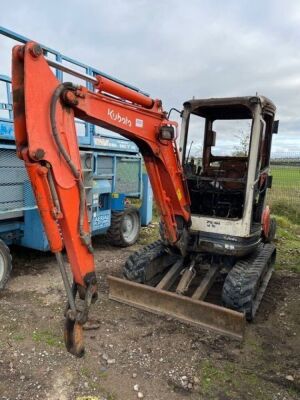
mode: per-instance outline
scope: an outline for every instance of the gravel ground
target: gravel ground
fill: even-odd
[[[123,262],[140,244],[127,249],[114,248],[99,238],[94,245],[98,279],[100,284],[100,299],[92,308],[91,319],[98,323],[98,328],[85,331],[86,355],[81,359],[76,359],[65,351],[62,336],[63,325],[64,293],[59,273],[53,256],[23,249],[13,249],[14,268],[13,275],[5,291],[0,293],[0,400],[28,399],[77,400],[126,400],[142,398],[151,400],[208,399],[228,400],[233,399],[294,400],[300,398],[299,343],[299,295],[300,275],[283,270],[274,274],[255,322],[247,325],[246,337],[243,343],[206,331],[187,326],[169,318],[160,317],[108,300],[107,274],[120,275]]]

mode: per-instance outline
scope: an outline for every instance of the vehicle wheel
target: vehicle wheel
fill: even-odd
[[[111,225],[109,229],[107,234],[109,239],[113,245],[122,247],[126,247],[134,244],[137,240],[139,236],[141,223],[140,218],[139,212],[135,207],[130,207],[121,212],[112,212]]]
[[[9,248],[8,248],[4,242],[0,239],[0,290],[4,288],[9,278],[12,268],[12,260]]]

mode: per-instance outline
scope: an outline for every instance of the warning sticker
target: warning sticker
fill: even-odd
[[[94,137],[94,141],[95,145],[102,146],[110,146],[109,140],[106,138]]]
[[[136,118],[136,122],[135,123],[136,127],[141,128],[143,128],[143,120],[141,119]]]

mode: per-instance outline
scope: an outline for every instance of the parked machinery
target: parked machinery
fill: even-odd
[[[160,100],[156,100],[100,75],[94,77],[80,76],[93,84],[94,91],[69,83],[60,83],[49,68],[58,64],[44,57],[42,47],[32,42],[13,48],[13,90],[16,140],[18,156],[24,160],[31,181],[51,248],[56,255],[62,274],[68,298],[65,339],[68,350],[77,355],[83,354],[82,326],[87,319],[89,306],[96,295],[96,281],[75,128],[74,117],[112,130],[135,142],[143,155],[160,215],[162,240],[147,247],[129,258],[124,268],[124,276],[133,282],[113,277],[109,278],[111,298],[148,310],[169,314],[179,319],[237,337],[243,336],[245,320],[253,318],[271,275],[276,251],[272,241],[274,234],[274,225],[271,221],[269,208],[265,206],[266,190],[270,187],[269,166],[272,133],[276,131],[275,106],[270,100],[261,96],[200,100],[192,100],[185,103],[182,115],[182,132],[179,154],[176,143],[176,123],[168,119]],[[248,119],[251,126],[248,156],[226,157],[215,155],[213,151],[218,134],[214,129],[216,121]],[[187,141],[191,114],[205,119],[205,133],[203,159],[203,170],[190,168],[187,153]],[[227,308],[203,301],[216,277],[226,274],[222,298]],[[67,279],[61,253],[64,245],[71,265],[74,280],[72,290]],[[204,278],[194,287],[192,298],[186,296],[201,273]],[[84,302],[84,307],[80,311],[75,302],[76,292]],[[176,293],[168,292],[175,285]]]

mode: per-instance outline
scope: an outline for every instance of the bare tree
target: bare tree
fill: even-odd
[[[234,136],[239,140],[239,144],[235,146],[234,145],[234,150],[232,154],[233,156],[238,157],[247,156],[248,154],[250,138],[250,133],[246,133],[242,128],[238,134]]]

